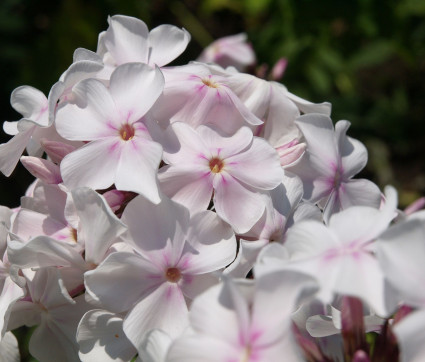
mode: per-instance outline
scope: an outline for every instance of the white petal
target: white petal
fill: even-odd
[[[87,104],[86,108],[81,108],[74,104],[68,104],[63,107],[58,109],[56,116],[56,128],[59,134],[63,137],[70,140],[80,140],[84,141],[98,139],[115,135],[119,136],[118,128],[120,124],[119,115],[113,100],[108,90],[103,83],[95,79],[89,79],[81,81],[74,89],[74,92],[78,93],[80,98],[84,99]]]
[[[264,202],[260,194],[253,191],[244,186],[231,176],[222,172],[215,177],[220,177],[215,187],[214,200],[214,205],[219,216],[229,223],[230,223],[237,233],[246,233],[254,225],[263,214],[265,207]]]
[[[147,333],[153,329],[161,329],[172,338],[178,337],[189,324],[187,306],[183,295],[178,285],[174,283],[165,282],[158,287],[137,304],[134,307],[127,315],[124,321],[123,327],[127,336],[137,349],[141,349],[143,340]]]
[[[6,177],[10,176],[17,164],[35,129],[35,126],[27,130],[19,133],[16,135],[6,143],[0,144],[0,170]]]
[[[131,360],[136,355],[137,351],[125,335],[122,326],[122,318],[115,314],[104,310],[91,310],[84,315],[79,324],[76,337],[80,348],[79,355],[82,361],[123,361],[123,362]]]
[[[152,69],[150,66],[140,63],[123,64],[116,68],[111,76],[109,89],[117,107],[123,117],[130,123],[137,121],[148,112],[148,111],[156,101],[162,92],[164,85],[164,78],[159,68]]]
[[[95,270],[85,273],[85,283],[87,291],[97,300],[101,302],[107,309],[118,313],[129,310],[140,298],[158,284],[157,278],[158,270],[148,261],[140,256],[125,252],[116,252],[108,256],[103,263],[98,266]]]
[[[236,240],[233,231],[229,225],[221,220],[216,214],[210,211],[204,211],[193,216],[191,220],[190,228],[187,236],[187,240],[196,251],[195,255],[191,255],[186,270],[188,273],[195,274],[207,273],[221,269],[233,261],[236,255]],[[186,257],[183,255],[182,260]]]
[[[155,28],[150,31],[148,39],[151,50],[149,57],[149,64],[152,65],[156,64],[161,67],[169,63],[179,56],[186,48],[190,40],[190,34],[184,29],[180,29],[172,25],[164,24],[166,25],[161,25]]]
[[[194,167],[188,169],[171,166],[164,166],[158,175],[162,192],[175,201],[182,204],[192,212],[190,213],[194,213],[206,210],[211,200],[213,189],[212,181],[213,177],[211,172],[206,173]]]
[[[137,18],[120,15],[115,15],[108,19],[110,25],[103,37],[104,44],[115,61],[117,65],[130,62],[140,62],[147,63],[148,59],[148,29],[145,23]]]
[[[151,201],[157,204],[160,200],[156,175],[159,164],[161,160],[162,150],[162,146],[156,142],[150,141],[144,138],[136,136],[134,139],[120,143],[120,156],[115,177],[115,182],[117,190],[131,191],[136,192],[141,194]]]
[[[80,226],[78,232],[78,238],[85,242],[85,260],[97,264],[101,262],[110,246],[115,242],[117,238],[127,230],[126,226],[118,219],[100,195],[94,191],[88,188],[80,188],[72,192],[72,197],[78,214],[80,218]]]
[[[249,149],[244,152],[228,157],[225,161],[225,169],[235,178],[253,187],[265,190],[270,190],[275,188],[282,182],[284,175],[283,169],[281,168],[277,152],[265,140],[258,138],[254,138],[252,145]]]
[[[118,160],[120,155],[116,149],[120,141],[113,138],[111,139],[99,140],[91,142],[69,154],[61,161],[61,172],[64,183],[71,190],[78,187],[86,186],[95,189],[106,189],[114,183]]]

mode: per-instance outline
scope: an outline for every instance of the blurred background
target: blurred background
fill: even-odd
[[[346,119],[353,122],[349,134],[365,143],[369,151],[368,167],[361,176],[370,178],[381,187],[391,183],[399,190],[401,207],[425,194],[425,125],[425,0],[329,0],[325,1],[305,0],[125,0],[2,0],[0,6],[0,57],[1,81],[0,86],[1,120],[18,120],[21,116],[11,108],[9,101],[12,89],[24,84],[36,87],[47,95],[51,87],[71,63],[73,51],[79,46],[96,51],[98,33],[107,29],[107,15],[122,14],[141,18],[151,28],[164,23],[185,27],[193,36],[187,51],[172,64],[183,64],[195,59],[204,47],[217,38],[245,31],[256,52],[259,66],[266,64],[270,69],[281,56],[288,58],[288,65],[282,81],[292,93],[315,102],[329,101],[333,104],[332,120]],[[32,179],[23,167],[19,166],[9,179],[0,174],[0,205],[19,206],[19,200]],[[1,132],[1,142],[7,141],[10,137]]]

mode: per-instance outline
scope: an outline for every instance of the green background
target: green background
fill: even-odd
[[[422,156],[425,150],[424,122],[425,118],[424,92],[425,76],[425,6],[424,0],[367,0],[345,1],[281,0],[179,0],[136,1],[102,0],[93,1],[83,0],[2,0],[0,7],[0,64],[2,71],[0,90],[1,114],[2,120],[15,120],[21,118],[9,105],[10,92],[19,85],[28,84],[40,89],[47,94],[60,75],[71,64],[74,48],[82,47],[95,51],[98,33],[107,29],[107,15],[123,14],[142,18],[150,28],[163,23],[169,23],[185,27],[192,35],[192,40],[186,52],[173,64],[183,64],[196,58],[203,48],[218,37],[246,31],[256,51],[259,64],[271,65],[282,56],[289,58],[289,65],[282,81],[294,93],[313,101],[330,101],[333,105],[332,120],[346,119],[353,122],[349,134],[365,143],[369,151],[368,167],[361,176],[371,178],[381,187],[390,183],[396,186],[400,192],[401,204],[405,205],[425,192],[425,170]],[[0,203],[15,207],[31,179],[21,165],[9,179],[1,176]],[[3,143],[9,136],[3,135]]]

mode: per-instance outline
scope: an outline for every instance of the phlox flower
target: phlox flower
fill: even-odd
[[[255,64],[256,58],[255,54],[250,44],[247,43],[247,35],[244,33],[223,37],[216,40],[205,48],[197,59],[197,61],[207,63],[215,63],[225,68],[229,66],[232,66],[241,71],[247,67]]]
[[[349,121],[338,121],[334,128],[331,120],[328,116],[317,114],[307,114],[298,118],[296,122],[303,134],[307,145],[307,150],[300,162],[288,168],[302,179],[304,186],[304,198],[313,203],[319,203],[324,209],[324,220],[328,221],[331,215],[347,208],[353,205],[366,206],[378,208],[381,202],[381,193],[377,186],[369,180],[363,179],[353,179],[351,178],[363,169],[367,161],[367,151],[362,143],[347,136],[346,133],[350,125]]]
[[[0,170],[4,175],[9,176],[15,168],[23,151],[27,146],[29,154],[35,154],[40,151],[39,139],[46,136],[53,131],[47,129],[51,124],[51,120],[49,120],[49,111],[48,100],[42,92],[35,88],[28,86],[22,86],[17,88],[12,92],[11,99],[12,107],[24,117],[21,120],[13,122],[4,122],[3,127],[6,133],[13,136],[8,142],[0,145]]]
[[[237,233],[247,232],[261,216],[266,205],[260,194],[265,191],[277,187],[281,182],[284,175],[276,151],[264,140],[253,136],[251,131],[246,127],[241,128],[232,137],[222,137],[219,133],[208,127],[202,125],[196,130],[185,124],[177,122],[170,126],[170,130],[176,135],[179,145],[173,149],[169,148],[164,154],[164,159],[170,165],[161,169],[159,176],[162,191],[174,200],[184,205],[192,212],[204,210],[208,207],[212,194],[216,211],[221,218],[230,223]]]
[[[165,80],[165,85],[163,94],[154,108],[155,117],[165,128],[169,122],[184,122],[195,128],[201,125],[211,125],[225,133],[231,135],[235,133],[240,127],[245,126],[251,127],[259,125],[263,122],[247,108],[229,87],[225,76],[214,74],[209,67],[201,63],[196,63],[182,66],[163,69]]]
[[[199,361],[214,362],[260,362],[279,361],[284,357],[285,361],[301,361],[302,357],[291,331],[292,326],[291,313],[296,309],[301,298],[308,298],[317,290],[317,286],[313,279],[301,274],[290,272],[271,272],[253,280],[238,280],[234,281],[227,279],[222,283],[211,288],[195,299],[192,305],[190,313],[190,319],[192,331],[189,331],[171,345],[167,358],[168,362],[186,361],[191,362]]]
[[[140,196],[130,202],[125,210],[122,218],[128,226],[131,237],[128,242],[134,249],[135,253],[117,252],[112,254],[94,270],[85,274],[86,291],[107,310],[117,313],[125,313],[123,328],[127,336],[137,349],[141,348],[144,339],[149,331],[157,328],[162,330],[173,338],[177,337],[188,325],[188,311],[187,302],[204,290],[217,282],[217,276],[213,273],[222,269],[234,259],[236,252],[236,241],[231,228],[210,211],[196,214],[190,220],[188,209],[165,198],[156,206]]]
[[[102,58],[105,65],[111,67],[115,67],[125,63],[138,62],[161,67],[169,63],[179,56],[186,48],[190,40],[190,34],[184,29],[180,29],[171,25],[161,25],[149,31],[146,25],[142,20],[132,17],[120,15],[116,15],[108,18],[109,28],[100,34],[97,53]]]
[[[256,269],[268,271],[271,268],[281,268],[300,271],[316,277],[319,281],[321,286],[320,299],[326,303],[330,303],[337,294],[358,297],[368,304],[376,314],[382,317],[388,316],[395,308],[395,296],[393,290],[389,288],[383,271],[375,254],[376,250],[376,238],[385,231],[396,214],[396,191],[388,186],[386,190],[387,200],[382,210],[361,206],[351,207],[332,216],[327,227],[318,221],[304,221],[297,223],[288,231],[286,241],[280,251],[276,250],[280,245],[273,245],[265,247],[259,257],[261,266]]]
[[[96,189],[105,189],[115,183],[117,189],[140,193],[154,202],[159,202],[159,198],[156,180],[156,171],[161,159],[162,149],[161,145],[153,141],[142,118],[146,114],[162,92],[164,81],[160,71],[140,63],[130,63],[118,67],[111,76],[109,88],[96,79],[86,79],[73,88],[86,103],[85,107],[81,108],[75,104],[69,104],[58,110],[56,118],[58,132],[65,138],[71,140],[90,141],[85,145],[64,157],[60,165],[62,177],[66,186],[71,189],[81,186],[86,186]]]
[[[31,326],[37,326],[29,342],[30,353],[38,360],[49,362],[60,361],[79,361],[78,354],[78,345],[75,339],[75,335],[80,318],[91,308],[85,301],[84,294],[72,300],[59,281],[59,271],[55,268],[45,268],[34,273],[29,271],[24,274],[28,292],[27,296],[14,304],[8,326],[11,330],[24,325]]]

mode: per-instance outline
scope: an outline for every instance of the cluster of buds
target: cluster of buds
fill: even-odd
[[[198,60],[182,66],[167,67],[186,47],[191,37],[186,30],[164,24],[150,31],[143,21],[128,16],[112,16],[107,30],[100,34],[97,52],[77,48],[71,65],[52,87],[48,97],[34,87],[22,86],[13,91],[10,104],[24,117],[16,122],[4,122],[4,131],[13,137],[0,147],[0,170],[8,177],[20,161],[35,178],[17,209],[0,207],[0,360],[19,361],[17,342],[11,331],[23,325],[35,327],[29,343],[29,352],[40,361],[206,361],[229,362],[417,360],[425,357],[423,326],[425,322],[425,217],[419,202],[404,212],[397,209],[397,191],[388,185],[384,194],[372,181],[353,178],[367,163],[367,150],[361,142],[348,136],[349,121],[332,122],[330,103],[313,104],[291,93],[281,84],[241,72],[256,59],[243,34],[214,42]],[[281,77],[284,67],[280,61],[275,78]]]

